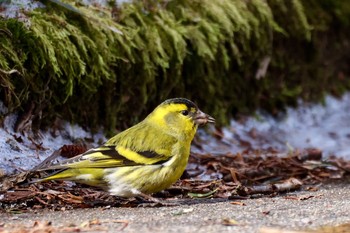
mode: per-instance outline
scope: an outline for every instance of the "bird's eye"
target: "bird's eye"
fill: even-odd
[[[185,116],[187,116],[189,114],[188,110],[183,110],[181,113]]]

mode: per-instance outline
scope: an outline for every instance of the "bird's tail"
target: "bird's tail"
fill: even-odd
[[[29,183],[28,184],[38,183],[53,180],[68,180],[72,177],[70,173],[64,172],[68,169],[60,169],[62,170],[48,171],[43,172],[41,171],[36,171],[36,177],[40,176],[39,177],[41,178],[33,178],[27,182]]]
[[[35,183],[48,181],[55,180],[63,180],[72,181],[98,187],[101,186],[105,185],[106,183],[103,178],[103,169],[97,169],[95,168],[92,172],[92,169],[86,168],[81,168],[77,169],[73,168],[64,168],[66,169],[56,170],[37,179],[32,180],[31,183]]]

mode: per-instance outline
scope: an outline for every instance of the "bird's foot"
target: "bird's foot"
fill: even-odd
[[[170,206],[179,206],[179,204],[177,203],[170,202],[166,202],[157,198],[153,197],[149,195],[143,193],[138,196],[143,202],[138,205],[138,207],[153,207]],[[146,202],[143,201],[148,201]]]

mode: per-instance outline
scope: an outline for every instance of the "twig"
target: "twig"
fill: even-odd
[[[14,69],[13,69],[9,71],[7,71],[0,69],[0,72],[5,74],[8,75],[12,75],[10,74],[16,73],[20,75],[22,75],[18,70]]]

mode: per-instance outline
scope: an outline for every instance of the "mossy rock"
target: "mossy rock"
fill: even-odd
[[[239,113],[249,114],[259,107],[274,113],[289,105],[294,105],[299,97],[311,101],[321,100],[326,93],[340,94],[349,89],[349,50],[350,4],[345,1],[319,0],[295,0],[291,1],[271,0],[266,1],[214,0],[139,1],[118,6],[113,5],[104,7],[86,6],[76,1],[58,1],[42,0],[46,7],[25,13],[26,19],[10,19],[0,18],[0,96],[10,112],[17,111],[23,114],[30,112],[36,128],[51,125],[55,118],[62,118],[95,129],[101,126],[110,132],[126,127],[139,121],[158,104],[167,98],[180,96],[192,99],[205,111],[216,117],[221,124],[227,123],[229,119]]]

